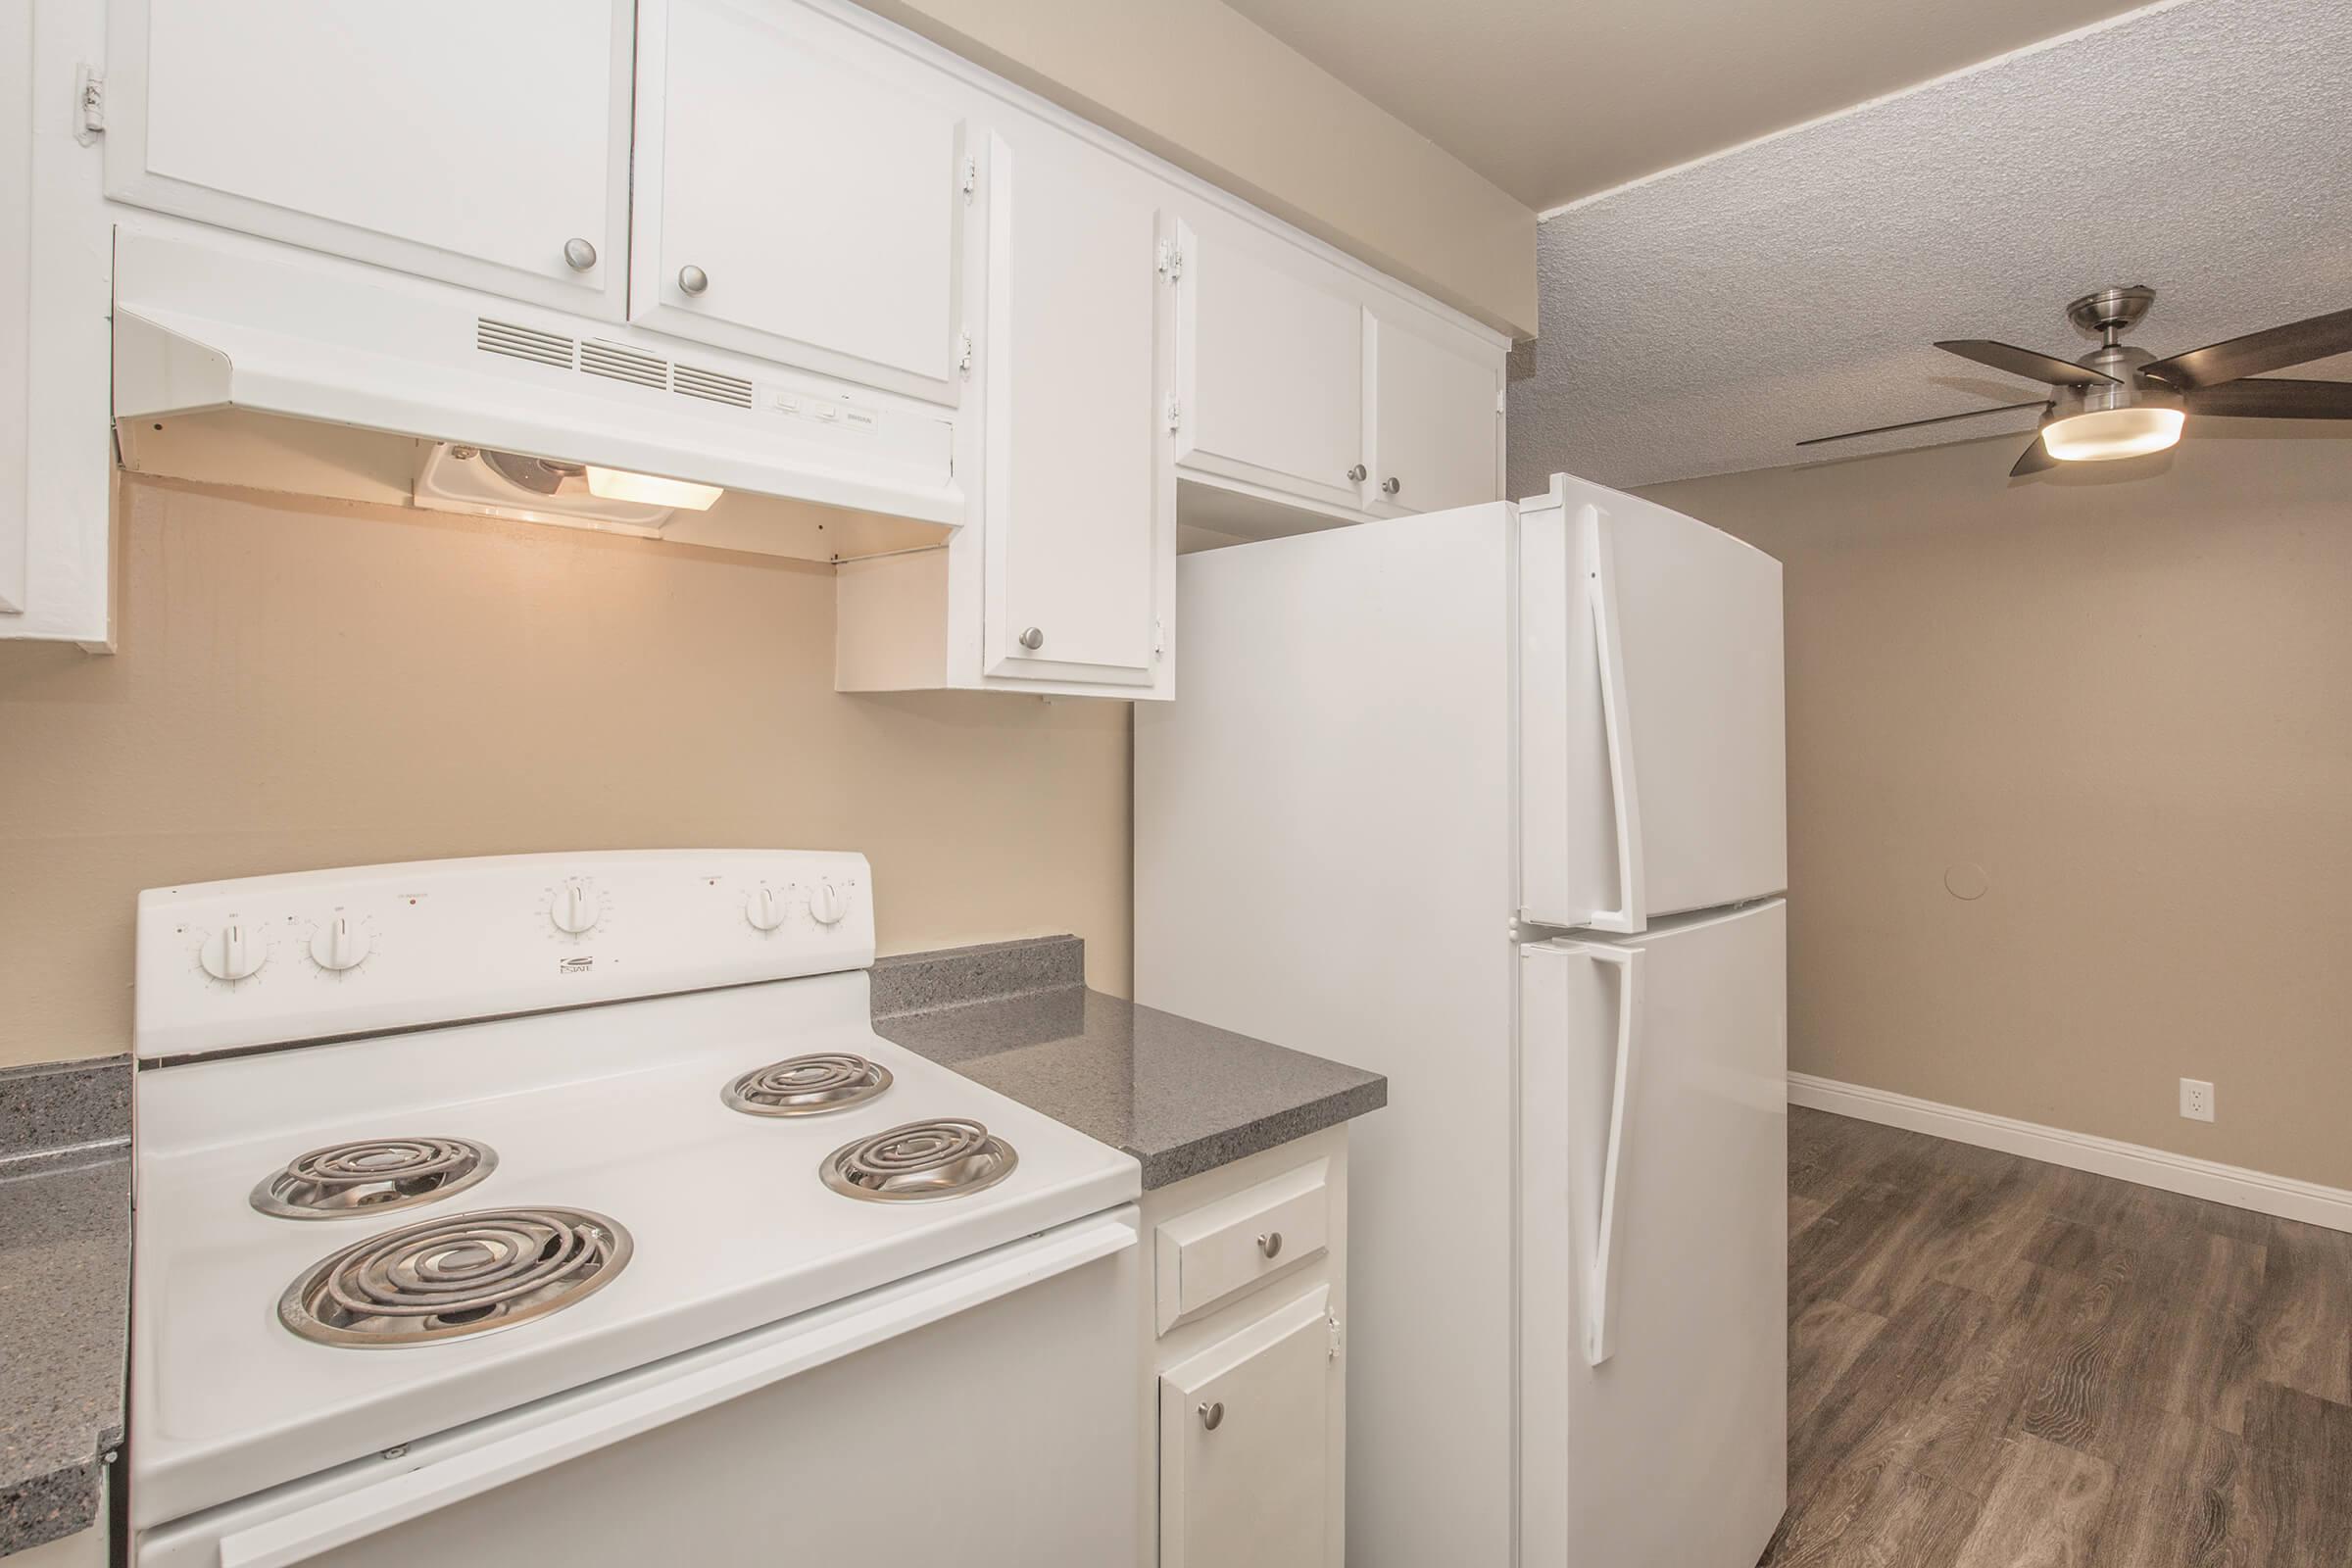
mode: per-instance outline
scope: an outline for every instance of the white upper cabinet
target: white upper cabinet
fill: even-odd
[[[1401,304],[1372,306],[1366,339],[1372,361],[1371,462],[1374,506],[1383,512],[1434,512],[1501,499],[1503,358],[1452,327]]]
[[[1155,261],[1163,230],[1159,186],[1134,166],[1077,137],[1026,117],[1008,120],[989,151],[984,516],[989,553],[982,664],[989,677],[1150,687],[1159,682],[1161,625],[1172,608],[1174,479],[1166,455],[1163,290]]]
[[[585,314],[619,316],[625,271],[632,4],[626,0],[112,0],[107,73],[106,190],[119,201]]]
[[[1294,236],[1216,208],[1188,213],[1164,265],[1175,276],[1178,414],[1175,458],[1183,478],[1276,508],[1348,517],[1437,511],[1500,498],[1504,345],[1494,336],[1417,305]],[[1240,514],[1220,510],[1206,526],[1218,532]],[[1249,527],[1267,527],[1269,514],[1257,510]]]
[[[22,619],[30,600],[27,589],[31,504],[29,483],[30,343],[33,200],[31,148],[32,130],[31,0],[0,0],[0,636]]]
[[[643,0],[639,9],[637,128],[630,316],[644,326],[947,404],[959,402],[966,345],[962,289],[964,223],[981,172],[958,106],[964,93],[954,79],[826,13],[787,0]]]
[[[1290,242],[1218,215],[1202,215],[1198,231],[1185,224],[1165,264],[1176,272],[1179,421],[1175,457],[1190,471],[1218,477],[1235,485],[1354,510],[1365,498],[1363,310],[1343,273]]]

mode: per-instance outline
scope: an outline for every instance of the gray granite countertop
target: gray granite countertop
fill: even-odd
[[[1385,1077],[1085,989],[1082,943],[1064,936],[882,960],[873,971],[877,1033],[1138,1158],[1146,1190],[1164,1186],[1376,1109],[1387,1102]]]
[[[130,1218],[127,1059],[0,1070],[0,1557],[75,1533],[96,1522],[106,1457],[122,1444]]]

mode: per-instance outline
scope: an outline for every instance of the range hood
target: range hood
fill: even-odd
[[[305,252],[122,227],[117,232],[113,324],[115,423],[126,469],[172,473],[191,427],[249,441],[259,429],[318,473],[336,466],[369,478],[360,491],[326,478],[271,485],[380,500],[387,484],[404,484],[414,505],[504,514],[792,555],[838,553],[843,526],[818,551],[807,548],[808,521],[765,538],[745,499],[779,498],[868,519],[863,542],[888,548],[934,540],[964,517],[964,497],[955,475],[952,412],[674,340]],[[592,467],[725,490],[717,511],[703,513],[604,494],[567,479]],[[886,526],[893,520],[933,525],[910,532]],[[654,500],[684,493],[662,485]]]

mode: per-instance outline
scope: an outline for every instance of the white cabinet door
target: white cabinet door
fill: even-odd
[[[831,16],[790,0],[645,0],[639,15],[637,152],[630,316],[643,324],[743,353],[951,404],[960,400],[963,219],[975,185],[953,78]]]
[[[1638,933],[1654,917],[1768,896],[1788,888],[1782,572],[1779,562],[1741,541],[1646,500],[1558,475],[1549,498],[1523,506],[1520,516],[1522,908],[1525,919],[1544,924]]]
[[[112,197],[249,232],[583,313],[618,316],[625,269],[632,6],[629,0],[113,0],[107,84],[106,185]]]
[[[1338,1564],[1327,1493],[1332,1477],[1328,1415],[1339,1368],[1326,1289],[1318,1289],[1164,1373],[1160,1379],[1160,1568],[1319,1568]]]
[[[29,458],[32,175],[32,0],[0,0],[0,636],[27,609],[27,562],[31,507]]]
[[[1201,231],[1182,228],[1174,254],[1178,298],[1177,350],[1180,416],[1175,459],[1187,469],[1314,502],[1356,510],[1370,493],[1364,463],[1363,308],[1336,268],[1274,236],[1204,219]]]
[[[1433,318],[1419,318],[1401,305],[1380,304],[1367,311],[1366,348],[1372,363],[1372,499],[1379,511],[1420,513],[1445,510],[1500,499],[1501,356]]]
[[[1174,482],[1165,420],[1163,289],[1154,253],[1162,235],[1158,184],[1122,161],[1058,128],[1023,121],[993,139],[989,156],[984,508],[989,561],[982,666],[987,676],[1148,686],[1157,681],[1161,619],[1172,610]]]
[[[1768,1543],[1786,1503],[1787,1290],[1787,906],[1778,900],[1615,941],[1539,943],[1521,948],[1521,1541],[1525,1564],[1665,1568],[1753,1564]],[[1684,1506],[1660,1506],[1662,1477],[1694,1478]]]

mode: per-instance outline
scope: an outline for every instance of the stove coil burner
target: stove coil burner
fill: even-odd
[[[795,1056],[739,1077],[722,1092],[723,1102],[733,1108],[754,1115],[787,1117],[824,1114],[853,1106],[881,1095],[894,1081],[887,1068],[846,1052]]]
[[[633,1249],[629,1235],[615,1221],[593,1212],[563,1208],[487,1209],[422,1221],[366,1240],[333,1254],[300,1277],[278,1300],[278,1319],[302,1338],[335,1347],[383,1348],[426,1344],[505,1328],[575,1303],[611,1281],[626,1264]]]
[[[351,1142],[306,1152],[254,1189],[249,1200],[256,1209],[274,1216],[301,1219],[350,1217],[412,1206],[444,1198],[480,1182],[497,1167],[497,1155],[486,1147],[466,1140],[444,1138],[387,1138]]]
[[[907,1123],[840,1149],[824,1159],[819,1171],[826,1186],[849,1197],[875,1201],[917,1201],[956,1197],[980,1191],[1003,1181],[1017,1165],[1017,1152],[979,1122],[957,1117]]]

